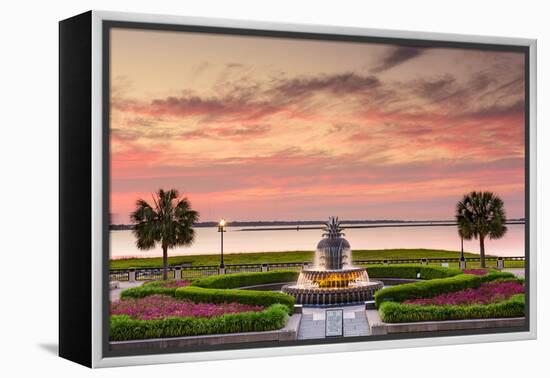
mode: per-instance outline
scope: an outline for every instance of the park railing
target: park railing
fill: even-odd
[[[356,265],[392,264],[446,264],[444,263],[452,264],[459,264],[461,259],[450,257],[448,258],[422,258],[400,259],[357,260],[352,261]],[[517,261],[524,262],[526,257],[522,256],[502,257],[489,256],[485,257],[486,263],[501,268],[505,268],[506,262]],[[479,257],[465,257],[464,262],[477,263],[481,260]],[[499,266],[500,263],[503,266]],[[514,267],[509,265],[508,267]]]
[[[217,265],[203,266],[198,265],[196,266],[191,265],[173,266],[168,266],[168,279],[181,279],[190,280],[213,275],[246,272],[262,272],[282,270],[294,270],[298,271],[309,266],[309,262],[289,262],[284,263],[244,264],[226,264],[223,268]],[[353,264],[357,266],[400,264],[425,264],[458,267],[465,269],[472,266],[476,267],[480,261],[480,257],[466,257],[462,263],[459,258],[422,258],[400,259],[380,259],[354,260]],[[119,269],[111,269],[109,273],[110,281],[139,281],[158,280],[162,278],[162,268],[156,267],[145,267],[141,268]],[[523,266],[525,260],[525,256],[501,257],[490,256],[485,258],[488,267],[499,269],[518,267]]]

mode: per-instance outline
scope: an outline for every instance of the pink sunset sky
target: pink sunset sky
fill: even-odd
[[[524,217],[524,55],[519,53],[443,48],[421,48],[391,45],[189,33],[112,29],[111,44],[111,223],[128,223],[137,198],[149,199],[158,188],[177,188],[200,213],[202,221],[219,220],[322,220],[333,214],[343,219],[389,219],[420,220],[453,219],[455,203],[471,190],[492,190],[504,200],[509,219]]]

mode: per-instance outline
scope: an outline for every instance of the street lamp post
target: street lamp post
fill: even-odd
[[[226,223],[225,219],[222,218],[219,223],[218,226],[218,232],[220,232],[221,238],[221,257],[220,268],[225,268],[223,256],[223,235],[225,231],[225,227]]]
[[[466,264],[464,254],[463,242],[464,238],[462,234],[460,234],[461,240],[461,253],[459,265],[459,268],[463,270],[466,269]]]

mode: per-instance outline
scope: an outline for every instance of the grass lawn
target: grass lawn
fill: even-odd
[[[456,251],[421,249],[388,249],[384,250],[353,250],[353,260],[403,259],[436,258],[460,258],[460,252]],[[313,251],[289,251],[285,252],[242,253],[224,254],[224,262],[227,264],[249,264],[272,263],[303,262],[313,262]],[[136,258],[117,260],[110,260],[110,267],[113,269],[119,269],[151,267],[162,267],[162,258],[156,257],[154,258]],[[169,257],[169,265],[176,265],[184,263],[191,264],[195,266],[218,265],[220,260],[220,254],[213,254],[211,255],[179,256]],[[523,267],[523,261],[505,261],[505,267]],[[468,268],[475,268],[479,267],[479,263],[468,263]],[[479,257],[479,255],[465,252],[465,257]],[[496,261],[488,261],[488,267],[496,266]],[[458,263],[449,265],[454,267],[458,267]]]

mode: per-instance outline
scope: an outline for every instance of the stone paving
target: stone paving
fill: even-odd
[[[312,339],[325,338],[325,314],[326,308],[303,307],[302,312],[302,316],[298,333],[298,339]],[[348,306],[329,308],[332,309],[344,309],[343,318],[344,337],[361,336],[365,336],[370,335],[370,329],[368,325],[364,304],[356,306]]]
[[[505,268],[507,269],[503,269],[503,271],[511,272],[512,273],[518,277],[524,278],[525,276],[525,269],[523,268]]]
[[[110,289],[110,299],[111,301],[115,301],[120,299],[120,293],[124,290],[128,288],[139,286],[143,284],[143,281],[133,282],[132,282],[121,281],[117,282],[117,286],[118,287]]]

